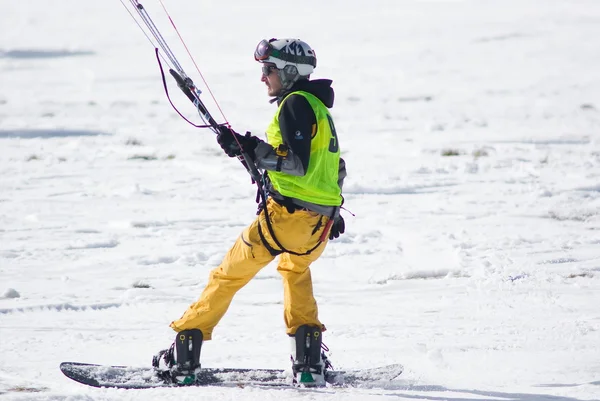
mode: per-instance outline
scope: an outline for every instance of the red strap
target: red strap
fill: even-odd
[[[334,221],[334,220],[330,218],[326,224],[323,232],[319,240],[322,242],[324,242],[327,238],[329,234],[331,227]]]

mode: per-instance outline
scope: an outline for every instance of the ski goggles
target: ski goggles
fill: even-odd
[[[276,58],[279,54],[279,51],[275,49],[271,44],[271,42],[277,40],[273,38],[268,41],[264,39],[260,41],[255,50],[254,55],[256,61],[262,61],[268,58],[273,54]]]

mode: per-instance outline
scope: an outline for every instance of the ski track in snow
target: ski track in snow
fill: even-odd
[[[167,325],[198,297],[209,275],[244,227],[255,217],[254,188],[238,162],[223,155],[211,133],[191,128],[173,112],[165,98],[151,47],[119,2],[85,3],[0,0],[0,305],[0,399],[52,401],[125,400],[332,400],[569,401],[600,400],[600,133],[600,4],[591,1],[537,0],[492,2],[400,1],[309,1],[302,6],[271,1],[258,4],[233,0],[179,4],[168,0],[166,5],[234,129],[262,133],[275,108],[269,104],[251,51],[262,37],[300,36],[320,54],[314,78],[333,78],[337,101],[333,112],[349,174],[345,187],[347,233],[331,243],[311,271],[331,360],[340,369],[402,363],[406,368],[400,379],[381,388],[330,389],[191,388],[132,391],[88,388],[66,379],[57,368],[62,360],[107,364],[148,365],[153,354],[169,345],[174,334]],[[288,342],[282,322],[282,286],[274,265],[269,265],[239,293],[202,353],[203,366],[288,368]],[[156,1],[143,2],[187,71],[202,88],[208,109],[217,110]],[[198,123],[189,103],[169,80],[171,99],[187,117]]]

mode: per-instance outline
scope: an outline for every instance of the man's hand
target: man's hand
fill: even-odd
[[[225,153],[230,157],[236,157],[242,155],[242,148],[253,160],[255,157],[254,149],[260,141],[257,137],[253,136],[248,131],[244,137],[222,124],[219,128],[219,132],[217,136],[217,141]]]
[[[332,240],[339,237],[339,236],[345,232],[345,224],[344,219],[340,216],[338,216],[334,221],[331,227],[331,229],[329,235],[329,239]]]

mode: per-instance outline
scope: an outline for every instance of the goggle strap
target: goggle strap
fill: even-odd
[[[316,58],[313,56],[302,56],[294,55],[282,52],[280,50],[274,49],[270,43],[277,39],[272,39],[267,42],[266,40],[261,41],[257,47],[254,56],[255,56],[255,60],[260,61],[265,60],[272,56],[276,58],[281,60],[298,64],[309,64],[316,68]],[[263,47],[262,51],[259,52],[259,48]]]
[[[309,64],[316,68],[316,58],[312,56],[299,56],[281,52],[279,50],[273,49],[269,57],[272,56],[279,59],[286,61],[291,62],[298,64]]]

